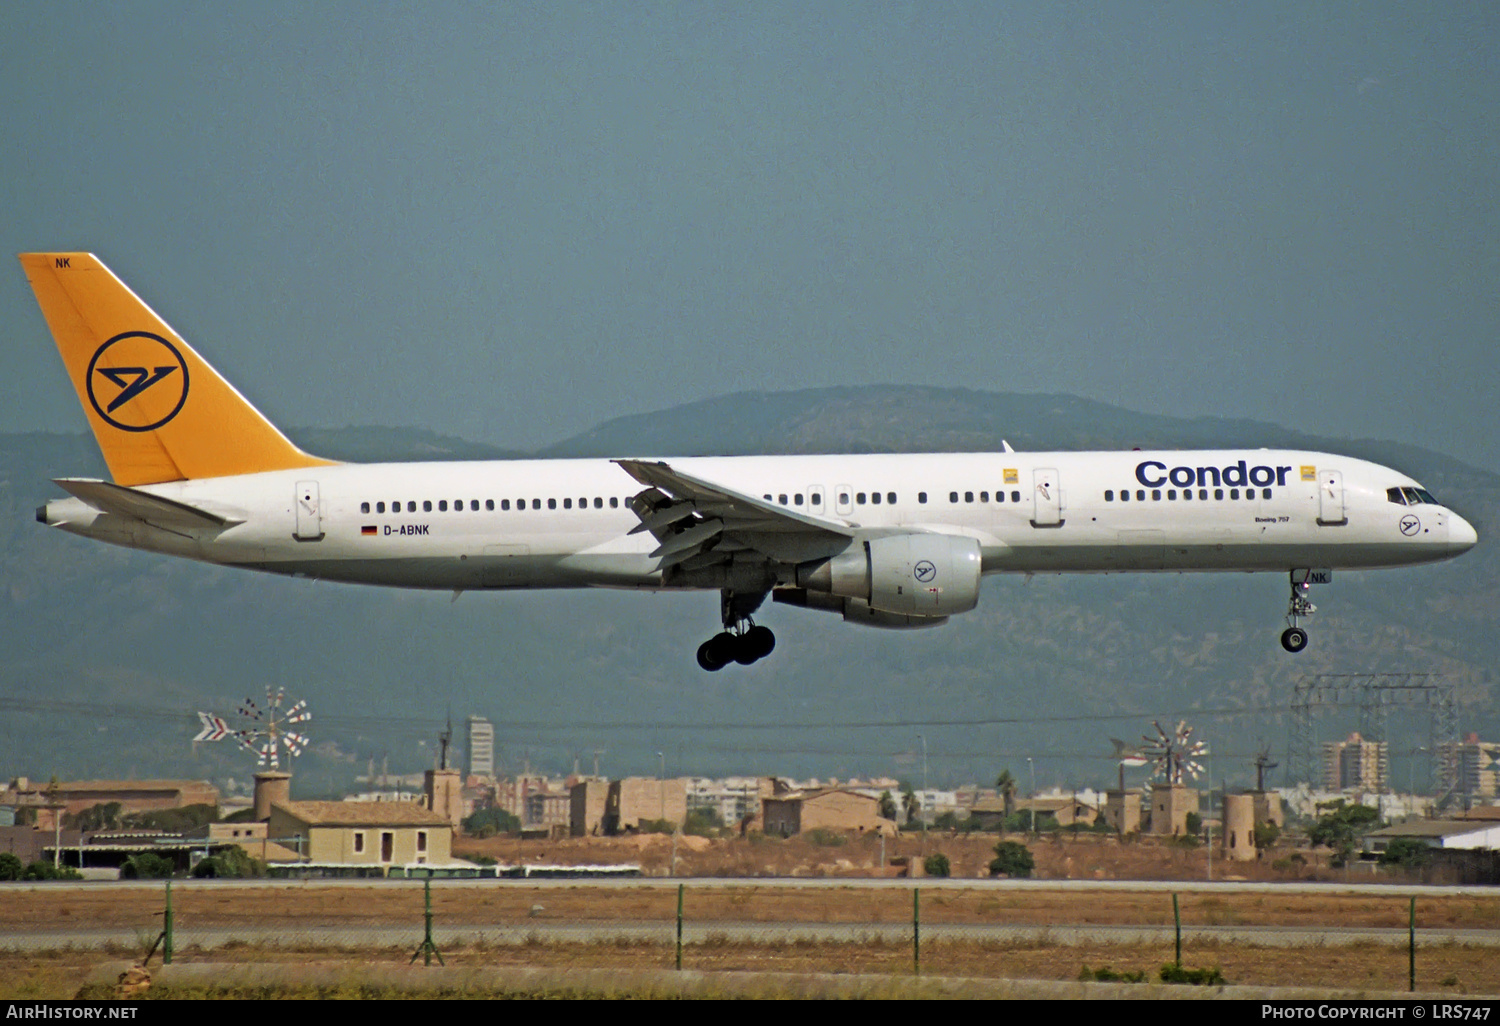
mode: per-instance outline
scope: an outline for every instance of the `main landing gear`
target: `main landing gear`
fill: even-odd
[[[765,593],[736,593],[726,590],[721,591],[721,615],[725,630],[701,645],[697,651],[697,662],[706,671],[718,671],[731,662],[749,665],[770,654],[775,646],[775,636],[769,628],[754,624],[749,615],[764,601]]]
[[[1298,618],[1309,616],[1316,612],[1316,608],[1307,597],[1314,580],[1325,581],[1332,575],[1326,572],[1299,570],[1292,570],[1290,576],[1291,592],[1287,615],[1288,628],[1281,634],[1281,643],[1284,649],[1291,653],[1299,653],[1308,645],[1308,632],[1298,625]]]

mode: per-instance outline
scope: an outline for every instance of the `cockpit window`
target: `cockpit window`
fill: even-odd
[[[1412,487],[1392,488],[1387,489],[1387,495],[1390,502],[1403,505],[1414,505],[1425,504],[1440,505],[1437,499],[1425,489]]]

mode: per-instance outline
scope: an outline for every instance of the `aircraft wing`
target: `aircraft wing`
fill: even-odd
[[[221,516],[193,506],[101,480],[62,478],[53,482],[88,505],[105,513],[130,517],[169,530],[225,528],[243,522]]]
[[[662,569],[683,564],[685,569],[716,563],[736,552],[754,552],[773,560],[796,562],[842,550],[855,535],[855,530],[843,524],[808,515],[676,470],[666,462],[623,459],[614,461],[647,489],[631,500],[631,507],[642,521],[631,533],[649,531],[661,543],[653,553]]]

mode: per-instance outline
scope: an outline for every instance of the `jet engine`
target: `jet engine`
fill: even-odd
[[[941,534],[913,533],[861,539],[831,558],[798,565],[795,582],[798,588],[864,603],[872,613],[923,618],[940,618],[971,610],[977,605],[982,565],[979,541],[967,537]],[[858,618],[865,622],[877,622],[883,618],[872,616]],[[888,621],[879,625],[896,626]]]

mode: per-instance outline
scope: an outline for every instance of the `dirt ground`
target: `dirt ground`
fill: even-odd
[[[921,890],[922,924],[1043,926],[1100,925],[1171,927],[1172,895],[1156,891],[1009,889],[951,886],[985,875],[995,836],[935,835],[885,840],[867,837],[825,847],[804,839],[676,840],[676,873],[690,876],[683,914],[705,939],[684,948],[684,968],[708,971],[911,974],[912,946],[884,935],[843,942],[785,940],[769,929],[763,939],[737,940],[713,932],[713,924],[829,923],[910,926],[913,905],[909,888],[780,887],[774,877],[854,878],[895,875],[892,859],[920,863],[923,852],[947,854],[958,881]],[[180,961],[231,964],[335,965],[361,969],[407,964],[422,931],[421,883],[324,886],[316,881],[250,886],[214,881],[173,886]],[[1218,966],[1230,984],[1316,987],[1370,992],[1406,990],[1407,956],[1403,944],[1339,943],[1331,935],[1343,927],[1406,929],[1410,881],[1388,879],[1391,895],[1279,892],[1179,893],[1183,926],[1284,927],[1321,934],[1301,947],[1192,940],[1183,960],[1190,967]],[[519,881],[439,884],[432,888],[433,920],[444,928],[671,924],[676,914],[677,888],[596,885],[585,879],[545,888]],[[1076,980],[1084,968],[1155,973],[1174,958],[1170,943],[1072,943],[1052,933],[1021,942],[979,936],[923,940],[923,974],[1010,980]],[[160,929],[165,890],[97,885],[5,888],[0,927],[2,933],[111,930],[147,940]],[[1204,880],[1209,871],[1207,851],[1082,835],[1031,842],[1041,880]],[[676,952],[667,941],[625,936],[582,942],[540,929],[519,943],[464,941],[443,952],[448,966],[660,970],[672,968]],[[459,854],[486,856],[508,864],[639,864],[646,876],[665,877],[673,860],[673,841],[659,834],[625,838],[527,841],[500,838],[460,842]],[[1500,994],[1500,962],[1493,947],[1455,943],[1421,947],[1418,954],[1418,988],[1431,994]],[[0,997],[70,996],[101,953],[59,951],[49,954],[11,954],[0,965]],[[1456,892],[1417,900],[1418,928],[1500,930],[1500,898]],[[1268,862],[1231,867],[1217,860],[1212,878],[1258,880],[1345,879],[1312,859],[1297,872],[1272,870]],[[247,926],[280,930],[279,940],[197,949],[192,932]],[[714,877],[757,877],[755,886],[715,886]],[[371,927],[392,938],[389,948],[369,949]],[[351,931],[347,945],[328,938],[341,927]],[[109,957],[140,957],[122,949]]]
[[[714,839],[683,835],[674,842],[667,835],[651,834],[606,838],[570,838],[543,840],[455,838],[454,855],[462,858],[487,857],[504,864],[639,864],[645,876],[730,877],[862,877],[910,875],[892,862],[903,859],[920,875],[923,856],[941,853],[950,859],[952,878],[986,878],[997,837],[992,834],[937,832],[884,839],[869,834],[834,845],[820,845],[801,835],[784,839],[751,834],[748,838]],[[1274,849],[1259,861],[1229,863],[1220,850],[1210,855],[1207,847],[1185,848],[1151,838],[1123,842],[1111,835],[1054,833],[1033,840],[1019,834],[1006,837],[1026,844],[1037,862],[1032,877],[1043,880],[1234,880],[1267,881],[1314,880],[1373,882],[1413,882],[1386,874],[1372,876],[1369,867],[1330,871],[1326,853]],[[1273,863],[1293,857],[1302,859],[1283,869],[1273,868]],[[668,874],[675,854],[675,873]]]

